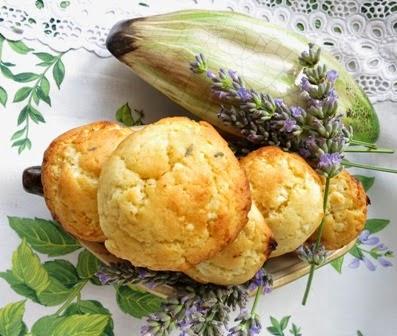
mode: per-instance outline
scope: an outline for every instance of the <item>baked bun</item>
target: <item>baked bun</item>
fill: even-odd
[[[277,147],[270,146],[261,148],[252,152],[245,157],[241,159],[241,165],[245,170],[251,186],[251,192],[253,200],[262,214],[266,223],[270,228],[278,244],[276,250],[272,252],[271,257],[278,256],[295,250],[306,241],[319,225],[323,216],[323,197],[321,180],[317,174],[299,155],[285,152]]]
[[[249,186],[248,181],[238,161],[226,143],[210,124],[203,122],[195,122],[187,118],[177,117],[163,119],[127,137],[113,153],[102,169],[98,191],[100,225],[107,238],[105,245],[110,252],[119,257],[130,261],[133,265],[158,270],[184,271],[197,264],[214,256],[233,240],[248,221],[247,215],[251,205]]]
[[[97,205],[97,186],[101,168],[103,163],[122,140],[128,135],[132,133],[131,129],[120,126],[116,123],[105,121],[100,121],[70,130],[55,139],[45,152],[42,167],[42,181],[46,203],[53,217],[70,233],[78,238],[83,240],[100,242],[106,240],[99,225]]]
[[[185,272],[188,276],[201,283],[211,283],[221,285],[234,285],[241,284],[251,279],[262,266],[276,246],[276,243],[273,238],[270,228],[267,226],[261,213],[253,203],[250,211],[248,215],[248,222],[234,241],[214,257],[195,266]]]
[[[357,180],[345,170],[330,180],[330,191],[328,201],[328,209],[324,224],[322,235],[322,242],[326,249],[331,250],[338,249],[346,245],[356,238],[363,229],[367,218],[367,197],[364,189],[361,183]],[[309,239],[314,242],[317,238],[317,231]]]

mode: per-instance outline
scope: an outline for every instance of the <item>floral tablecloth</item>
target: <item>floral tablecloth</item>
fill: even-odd
[[[143,323],[140,319],[159,305],[158,300],[150,295],[132,291],[127,287],[100,286],[95,275],[99,262],[72,238],[64,234],[52,221],[42,198],[23,192],[20,173],[28,166],[40,164],[43,152],[53,138],[66,130],[94,120],[115,118],[116,111],[121,108],[144,112],[144,121],[148,123],[167,115],[185,115],[184,111],[149,86],[106,52],[104,42],[108,29],[117,18],[147,14],[182,8],[217,8],[238,10],[286,25],[307,34],[320,43],[331,42],[330,48],[352,72],[374,102],[382,127],[379,143],[384,147],[396,148],[397,102],[397,31],[397,1],[387,1],[268,1],[116,1],[96,6],[95,1],[63,1],[29,0],[0,3],[0,144],[0,308],[0,336],[45,335],[56,314],[63,321],[53,335],[139,335]],[[343,258],[317,271],[309,303],[303,307],[301,301],[306,279],[302,279],[276,290],[261,299],[259,310],[263,327],[261,335],[397,336],[397,274],[393,251],[397,248],[396,175],[359,170],[354,173],[369,177],[365,180],[371,202],[369,220],[355,247]],[[363,160],[384,166],[397,167],[397,156],[368,155]],[[50,277],[52,287],[43,291],[40,287],[43,277]],[[360,21],[366,31],[351,31]],[[364,52],[359,48],[369,46]]]

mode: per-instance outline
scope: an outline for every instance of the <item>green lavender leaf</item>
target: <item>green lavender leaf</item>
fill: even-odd
[[[50,106],[51,106],[51,100],[48,94],[49,93],[44,92],[41,87],[37,87],[36,91],[37,93],[38,98],[39,98],[45,102]]]
[[[142,111],[134,110],[135,114],[137,114],[136,118],[134,118],[133,113],[127,102],[126,104],[122,105],[116,112],[115,116],[117,121],[118,121],[129,127],[133,126],[142,125],[142,121],[143,113]]]
[[[31,142],[29,138],[24,138],[20,140],[18,140],[12,143],[12,147],[18,147],[18,154],[19,154],[26,148],[30,149],[31,147]]]
[[[366,221],[365,228],[367,230],[371,232],[369,233],[375,233],[380,231],[384,229],[390,222],[390,220],[384,219],[378,219],[374,218],[376,219],[370,219]]]
[[[270,315],[270,319],[272,326],[267,327],[267,329],[272,335],[277,336],[285,336],[283,332],[282,326],[278,320],[271,316]],[[283,318],[285,324],[285,318]],[[287,317],[288,319],[289,321],[289,317]],[[288,320],[287,323],[288,325]]]
[[[48,336],[89,336],[101,336],[107,325],[108,324],[109,316],[105,315],[95,314],[87,314],[85,315],[75,315],[63,317],[57,324],[56,322],[55,328],[49,332]]]
[[[340,256],[342,257],[339,257],[330,262],[330,265],[339,273],[343,272],[342,271],[342,268],[344,260],[344,256]]]
[[[78,302],[72,303],[65,311],[62,315],[68,316],[78,314],[96,314],[111,315],[110,311],[104,307],[101,303],[95,300],[81,300]]]
[[[281,328],[280,324],[278,320],[271,316],[270,317],[270,318],[272,325],[273,326],[278,329],[280,330]]]
[[[271,327],[267,327],[267,329],[272,335],[277,336],[284,336],[284,333],[282,332],[277,328],[273,326],[269,326]]]
[[[8,304],[2,308],[0,308],[0,336],[20,336],[24,328],[23,317],[25,310],[25,301],[21,301],[17,302]]]
[[[11,67],[15,66],[15,64],[10,62],[3,62],[1,63],[7,67]]]
[[[349,253],[355,257],[361,259],[363,258],[363,253],[362,253],[360,248],[356,245],[352,247],[353,248],[349,250]]]
[[[3,64],[0,64],[0,70],[5,77],[11,79],[15,78],[14,77],[13,73],[11,71],[8,67]]]
[[[40,101],[40,100],[37,94],[36,90],[37,88],[33,91],[32,96],[32,98],[36,105],[39,105]]]
[[[118,305],[122,311],[132,316],[137,318],[141,318],[155,312],[159,311],[162,303],[162,299],[156,296],[149,293],[135,290],[127,286],[121,286],[117,288],[116,298]]]
[[[81,279],[89,279],[93,277],[98,270],[101,263],[94,255],[87,250],[83,250],[79,255],[78,257],[77,272]]]
[[[375,179],[375,177],[371,177],[360,175],[354,175],[355,178],[361,182],[365,190],[365,191],[369,191],[372,186],[373,186]]]
[[[70,294],[73,289],[65,287],[60,281],[53,277],[49,277],[49,286],[43,291],[37,294],[39,301],[42,305],[49,306],[55,306],[60,304],[66,301]]]
[[[291,316],[285,316],[287,317],[283,317],[280,322],[280,326],[281,330],[283,330],[284,331],[287,327]]]
[[[67,254],[81,248],[80,244],[73,238],[62,230],[55,222],[38,218],[34,218],[8,217],[9,225],[20,237],[25,239],[32,247],[35,251],[46,254],[49,256],[58,256]]]
[[[70,288],[77,284],[80,280],[79,275],[78,277],[77,271],[73,264],[66,260],[56,259],[56,260],[47,261],[43,265],[50,277],[58,280],[61,284],[67,288]]]
[[[65,74],[65,68],[63,63],[61,59],[58,59],[53,68],[53,77],[59,89],[60,89],[61,83],[63,82]]]
[[[42,114],[36,109],[31,105],[28,105],[28,114],[31,120],[38,124],[41,123],[45,123],[45,120]]]
[[[292,326],[293,327],[289,330],[292,335],[295,336],[302,336],[301,331],[302,330],[293,323]]]
[[[12,259],[12,272],[16,279],[21,282],[25,284],[30,288],[34,290],[38,295],[42,292],[48,287],[50,283],[48,274],[44,268],[41,264],[39,257],[34,253],[27,243],[25,239],[23,239],[22,242],[17,249],[13,254]]]
[[[31,92],[33,88],[31,87],[23,87],[19,89],[15,94],[13,101],[15,104],[15,102],[19,102],[24,100],[28,97]]]
[[[361,331],[357,330],[357,336],[364,336]]]
[[[20,281],[13,275],[12,271],[8,270],[5,272],[0,272],[0,278],[3,278],[10,286],[16,293],[20,295],[30,299],[34,302],[38,303],[39,301],[35,291],[26,285],[25,283]]]
[[[49,333],[55,329],[56,325],[60,323],[61,322],[63,318],[56,315],[48,315],[50,316],[45,316],[36,321],[33,325],[31,330],[32,336],[49,336]]]
[[[93,300],[80,300],[79,302],[73,303],[67,308],[63,314],[65,316],[67,316],[79,314],[79,315],[84,314],[98,314],[105,315],[109,317],[108,323],[102,335],[103,336],[114,336],[113,330],[114,326],[110,311],[104,307],[100,302]]]
[[[10,140],[13,141],[19,138],[25,133],[26,127],[24,127],[21,129],[16,131],[12,136]]]
[[[56,57],[48,53],[44,52],[38,52],[33,54],[48,65],[52,64],[56,58]]]
[[[26,141],[27,139],[25,138],[23,139],[19,139],[21,140],[15,141],[12,145],[12,147],[19,147],[23,146],[26,147]]]
[[[50,91],[50,83],[46,76],[43,76],[43,77],[40,83],[40,87],[43,92],[48,96]]]
[[[133,120],[131,110],[127,102],[126,104],[122,105],[116,112],[116,120],[122,123],[127,126],[133,126]]]
[[[377,260],[377,259],[383,255],[383,254],[378,251],[377,247],[373,247],[375,248],[372,248],[369,252],[372,257]]]
[[[35,49],[33,49],[29,47],[22,41],[12,41],[8,40],[8,43],[11,48],[16,52],[20,54],[26,54]]]
[[[7,92],[6,91],[3,87],[0,86],[0,104],[4,106],[5,107],[7,102],[8,96]]]
[[[20,125],[27,119],[29,110],[28,107],[28,105],[27,105],[23,107],[18,116],[17,123],[18,127]]]
[[[44,8],[44,4],[43,0],[36,0],[35,5],[38,9],[40,9]]]
[[[40,75],[30,72],[26,72],[24,73],[20,73],[13,76],[14,81],[23,83],[32,81],[39,78],[40,76]]]

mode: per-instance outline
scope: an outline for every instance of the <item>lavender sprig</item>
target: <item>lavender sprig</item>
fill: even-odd
[[[172,286],[178,282],[187,281],[187,277],[181,273],[173,272],[157,272],[144,268],[132,266],[130,263],[125,262],[125,263],[112,264],[108,266],[106,265],[102,265],[96,275],[103,285],[109,285],[142,284],[146,285],[150,288],[154,288],[161,285],[167,284]]]
[[[166,336],[176,329],[180,329],[180,336],[222,336],[228,331],[232,335],[254,336],[260,331],[259,317],[255,313],[255,308],[260,294],[267,293],[271,290],[272,280],[263,268],[259,270],[252,280],[243,285],[226,287],[207,284],[202,286],[181,273],[169,272],[156,272],[133,266],[127,263],[109,265],[103,266],[97,274],[98,278],[104,284],[122,285],[144,283],[153,287],[165,284],[173,286],[176,290],[177,296],[164,302],[160,311],[149,315],[146,320],[146,324],[141,330],[141,336]],[[239,325],[229,330],[229,316],[232,311],[239,308],[242,312],[246,311],[249,293],[254,290],[258,292],[250,315],[242,315],[234,321]]]
[[[218,73],[207,71],[207,77],[211,80],[213,94],[220,102],[221,108],[218,114],[219,119],[225,123],[239,129],[242,135],[250,142],[257,146],[270,145],[275,145],[289,151],[299,152],[323,175],[332,177],[338,174],[342,168],[343,150],[350,140],[351,136],[351,129],[345,126],[342,121],[343,115],[338,113],[337,96],[334,88],[334,84],[337,78],[337,73],[333,70],[328,71],[325,65],[317,65],[320,57],[320,49],[311,44],[309,50],[301,55],[300,62],[305,66],[301,82],[302,96],[306,99],[307,105],[305,109],[298,106],[288,107],[281,98],[274,99],[270,96],[247,88],[243,80],[236,71],[220,69]],[[203,55],[196,56],[196,64],[198,59],[207,64]]]

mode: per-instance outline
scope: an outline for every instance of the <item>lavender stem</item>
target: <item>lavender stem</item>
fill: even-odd
[[[378,171],[390,173],[397,174],[397,169],[387,168],[386,167],[374,166],[369,164],[365,164],[357,163],[346,160],[342,160],[342,164],[347,167],[353,167],[365,169]]]
[[[260,294],[261,294],[263,290],[263,286],[259,286],[257,289],[253,305],[251,309],[251,314],[254,314],[255,311],[258,303],[259,303]]]
[[[351,139],[350,142],[351,145],[359,145],[374,149],[378,148],[376,144],[372,143],[370,143],[358,140]]]
[[[369,147],[366,147],[362,148],[362,146],[358,147],[359,146],[349,146],[344,149],[344,152],[363,153],[377,153],[392,154],[396,153],[394,149],[384,148],[378,148],[374,149]]]
[[[318,249],[321,243],[321,239],[323,231],[325,220],[328,202],[329,190],[331,178],[327,176],[326,181],[324,193],[323,210],[324,214],[321,222],[319,228],[315,246],[315,250],[319,250]],[[309,276],[304,295],[302,302],[302,305],[305,305],[307,301],[311,286],[316,266],[313,262],[310,267],[310,271]]]

